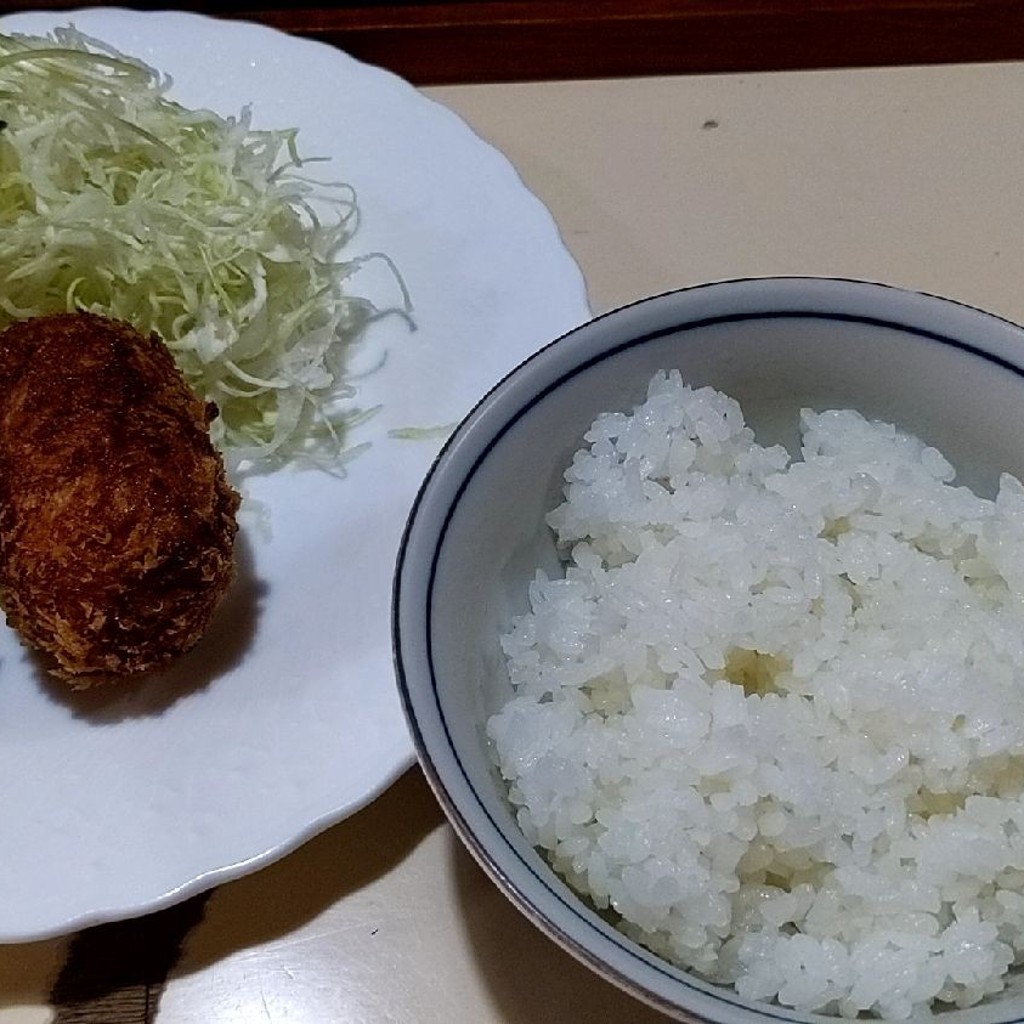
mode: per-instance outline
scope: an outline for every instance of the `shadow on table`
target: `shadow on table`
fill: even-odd
[[[582,1024],[600,1020],[604,1024],[666,1024],[666,1019],[597,977],[556,946],[513,907],[482,872],[450,830],[420,771],[408,771],[366,808],[253,875],[226,884],[209,896],[203,895],[143,919],[88,930],[72,940],[72,952],[53,989],[58,1012],[53,1022],[134,1020],[130,1013],[144,1006],[149,1021],[165,1001],[164,979],[182,979],[242,954],[239,968],[224,975],[228,990],[203,989],[197,998],[210,1004],[211,1015],[219,998],[229,1014],[237,1009],[247,974],[260,966],[246,961],[246,952],[279,943],[301,943],[316,934],[317,922],[332,907],[366,890],[407,862],[424,842],[440,843],[448,877],[437,879],[438,892],[454,904],[434,922],[429,919],[432,895],[418,901],[420,881],[405,880],[414,888],[397,892],[413,897],[398,927],[410,927],[405,955],[436,926],[458,929],[486,998],[503,1024]],[[360,932],[363,944],[377,932],[369,926],[381,918],[371,906],[372,918]],[[32,962],[44,965],[48,947],[41,945]],[[40,1002],[38,992],[26,991],[21,1001]],[[162,951],[159,965],[153,963],[157,945]],[[0,956],[0,986],[4,980],[4,961]],[[352,977],[360,977],[360,960]]]
[[[500,1019],[508,1024],[545,1024],[549,1021],[570,1024],[627,1022],[631,1024],[667,1024],[668,1018],[606,982],[569,955],[531,923],[504,897],[468,854],[459,840],[451,833],[451,871],[455,881],[462,919],[481,978],[485,980],[496,1006],[500,1008]]]
[[[15,1007],[42,1007],[48,1005],[50,989],[59,972],[67,947],[67,939],[55,939],[0,946],[0,1012]]]
[[[237,951],[258,946],[294,933],[344,898],[372,884],[408,857],[421,841],[444,822],[442,812],[431,796],[422,774],[413,768],[397,780],[391,787],[358,813],[310,840],[282,860],[251,875],[226,884],[213,896],[218,905],[252,909],[252,913],[209,914],[196,941],[191,943],[179,972],[197,972]]]
[[[194,972],[241,949],[255,946],[295,932],[346,896],[371,884],[401,862],[444,819],[418,770],[409,771],[373,803],[345,821],[308,841],[286,858],[253,874],[146,916],[88,928],[68,938],[0,947],[0,1011],[15,1006],[52,1007],[52,1024],[153,1020],[169,974]],[[224,891],[234,913],[207,916],[208,905]],[[201,923],[201,942],[190,941]],[[188,946],[188,956],[182,962],[182,950]]]

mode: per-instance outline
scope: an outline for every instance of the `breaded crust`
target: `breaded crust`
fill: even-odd
[[[222,459],[211,442],[208,427],[217,409],[196,399],[160,338],[144,336],[127,324],[83,313],[39,317],[12,324],[0,333],[0,602],[9,622],[29,644],[53,657],[53,673],[77,687],[156,669],[194,645],[203,634],[232,577],[238,495],[227,482]]]

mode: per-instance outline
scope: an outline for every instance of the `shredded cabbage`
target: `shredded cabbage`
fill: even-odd
[[[172,80],[142,62],[68,26],[48,36],[0,35],[0,327],[15,319],[63,310],[83,309],[122,319],[163,338],[195,391],[220,409],[211,432],[233,468],[270,465],[299,455],[335,457],[346,448],[346,427],[372,410],[354,409],[355,390],[344,366],[352,343],[381,311],[377,304],[352,292],[352,276],[368,260],[383,260],[396,282],[395,308],[408,317],[410,303],[397,271],[383,253],[340,259],[358,226],[359,210],[353,189],[346,184],[316,183],[301,175],[296,130],[253,130],[248,107],[235,118],[186,108],[166,97]]]

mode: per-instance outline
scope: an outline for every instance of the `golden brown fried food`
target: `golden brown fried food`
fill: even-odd
[[[203,634],[232,577],[238,496],[226,480],[222,459],[210,440],[208,427],[217,410],[195,398],[162,341],[118,321],[80,313],[38,317],[12,324],[0,333],[0,602],[9,622],[29,644],[54,658],[53,673],[77,687],[155,669],[194,645]]]

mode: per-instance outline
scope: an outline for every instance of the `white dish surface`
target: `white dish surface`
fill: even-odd
[[[69,23],[172,76],[172,99],[232,116],[250,104],[255,128],[297,127],[300,153],[331,158],[311,168],[320,180],[342,179],[356,187],[363,220],[350,252],[383,251],[394,259],[413,298],[415,332],[394,317],[373,324],[363,346],[368,367],[384,352],[387,361],[360,381],[359,405],[383,408],[352,437],[371,446],[349,464],[346,477],[288,469],[247,481],[237,581],[205,640],[166,676],[127,694],[101,690],[77,695],[50,681],[5,626],[0,632],[0,942],[22,941],[147,912],[257,868],[354,812],[387,788],[415,759],[394,681],[390,635],[391,576],[406,515],[441,440],[397,440],[390,430],[453,424],[494,383],[537,348],[590,317],[582,278],[545,207],[527,190],[506,158],[474,134],[458,117],[402,80],[329,47],[252,24],[189,14],[94,8],[69,12],[36,12],[0,17],[0,31],[40,34]],[[267,509],[268,530],[252,510]]]

